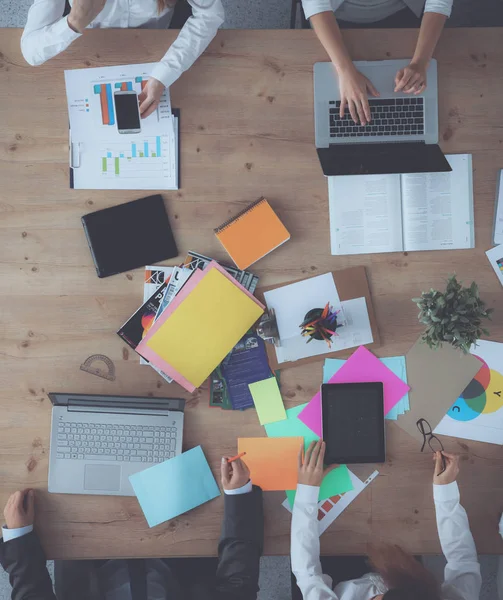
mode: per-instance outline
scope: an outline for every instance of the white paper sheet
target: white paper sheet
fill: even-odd
[[[503,286],[503,245],[499,245],[487,251],[486,255],[499,281]]]
[[[276,356],[279,363],[294,361],[304,358],[325,354],[372,343],[373,337],[365,297],[341,302],[341,310],[343,326],[337,330],[337,336],[332,337],[332,347],[329,349],[325,341],[314,340],[308,344],[305,338],[298,333],[295,337],[281,341],[281,346],[276,349]]]
[[[470,352],[481,360],[481,369],[459,398],[449,410],[447,414],[435,428],[434,433],[495,444],[503,445],[503,344],[484,340],[479,340],[475,346],[471,348]]]
[[[360,480],[350,469],[349,473],[353,486],[353,490],[344,493],[335,497],[318,502],[318,526],[320,536],[340,515],[365,488],[378,476],[379,472],[376,470],[364,481]],[[292,511],[287,497],[281,505],[291,513]]]
[[[158,109],[145,119],[141,119],[141,132],[137,134],[120,134],[116,124],[113,94],[123,85],[139,94],[142,89],[142,82],[147,80],[155,63],[82,69],[65,71],[65,78],[70,125],[70,153],[73,170],[73,184],[75,189],[143,189],[162,190],[178,188],[178,157],[176,125],[177,121],[172,114],[168,89],[163,95]]]

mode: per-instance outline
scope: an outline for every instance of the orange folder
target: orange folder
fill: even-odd
[[[299,451],[304,442],[303,437],[275,438],[238,438],[238,453],[247,452],[243,459],[250,471],[252,481],[256,485],[261,487],[263,491],[295,490],[297,486],[298,468],[298,457]]]
[[[291,238],[289,233],[265,198],[260,198],[240,213],[213,231],[239,269],[245,269]]]

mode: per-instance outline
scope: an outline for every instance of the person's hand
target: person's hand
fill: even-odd
[[[86,28],[99,14],[103,9],[106,3],[106,0],[74,0],[72,7],[67,19],[68,24],[72,29],[78,33],[83,33]]]
[[[368,92],[376,98],[380,95],[369,79],[360,73],[355,67],[339,73],[339,84],[341,101],[340,108],[340,118],[343,118],[346,106],[347,106],[354,122],[357,124],[365,125],[371,121],[371,114],[368,99]]]
[[[166,86],[156,79],[151,77],[138,97],[140,104],[139,110],[142,118],[145,118],[152,114],[159,104],[162,95]]]
[[[247,466],[241,459],[237,459],[230,463],[228,461],[228,457],[222,457],[221,468],[221,479],[223,490],[234,490],[243,487],[250,479],[250,472]]]
[[[326,446],[325,442],[321,441],[315,442],[311,442],[303,457],[304,443],[301,444],[298,457],[298,483],[318,487],[320,486],[325,475],[339,465],[336,464],[324,469],[324,459]]]
[[[459,455],[454,454],[450,454],[444,451],[440,452],[433,453],[433,458],[435,465],[433,479],[433,483],[437,485],[446,485],[455,481],[459,473]],[[441,473],[443,466],[442,456],[444,457],[445,463],[445,471]]]
[[[14,529],[23,527],[34,524],[35,510],[35,502],[34,491],[26,489],[26,490],[16,492],[10,496],[4,509],[4,513],[7,529]]]
[[[395,77],[395,92],[413,93],[416,95],[421,93],[426,89],[427,81],[426,71],[427,69],[427,65],[423,63],[417,63],[411,62],[408,66],[398,71]]]

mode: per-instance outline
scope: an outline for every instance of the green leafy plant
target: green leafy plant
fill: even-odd
[[[428,292],[423,292],[420,298],[416,298],[412,300],[420,310],[418,317],[420,322],[427,326],[421,339],[431,348],[436,349],[444,342],[448,343],[468,354],[471,345],[483,335],[488,336],[490,332],[482,326],[483,319],[489,319],[493,309],[486,307],[484,302],[480,299],[478,285],[473,281],[470,287],[463,287],[454,275],[448,278],[446,291],[442,292],[432,289]]]

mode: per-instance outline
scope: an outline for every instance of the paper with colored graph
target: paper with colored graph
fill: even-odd
[[[263,425],[279,421],[286,419],[286,414],[276,377],[270,377],[270,378],[250,384],[249,387],[259,419],[260,424]]]
[[[280,438],[265,438],[238,438],[238,453],[246,452],[245,461],[250,471],[252,482],[266,491],[289,490],[297,489],[298,456],[302,441],[302,437]]]
[[[173,115],[168,88],[162,95],[157,109],[148,117],[140,121],[140,132],[126,135],[119,133],[115,105],[115,92],[131,91],[138,95],[144,88],[156,63],[128,65],[69,70],[65,71],[65,78],[70,130],[70,186],[76,189],[150,189],[155,190],[178,189],[178,117]]]
[[[361,346],[353,354],[329,381],[328,383],[347,383],[382,382],[384,393],[384,411],[386,415],[411,388],[398,377],[365,347]],[[322,436],[321,393],[318,392],[299,415],[300,419],[318,435]]]
[[[222,268],[213,261],[203,271],[197,270],[187,282],[150,329],[136,349],[139,354],[166,373],[186,389],[191,392],[201,385],[263,313],[263,307],[256,298],[238,283]]]
[[[173,458],[130,476],[129,478],[149,526],[152,527],[178,516],[220,495],[220,491],[201,447],[197,446]]]
[[[407,384],[406,360],[404,356],[383,357],[379,360],[394,373],[398,377]],[[347,361],[340,359],[326,359],[323,368],[323,382],[327,383],[344,364]],[[403,397],[384,417],[389,420],[397,420],[398,417],[408,411],[410,407],[408,391]]]

